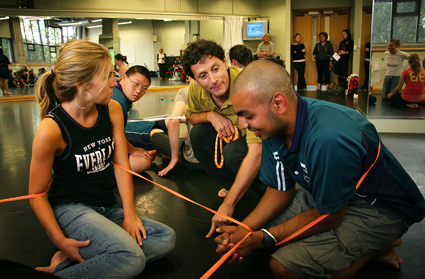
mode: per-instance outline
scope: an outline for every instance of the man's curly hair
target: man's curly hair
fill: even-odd
[[[191,66],[198,63],[200,61],[205,59],[205,57],[209,57],[214,56],[218,58],[224,62],[225,54],[223,48],[214,41],[206,40],[201,40],[190,43],[184,51],[182,58],[182,62],[183,68],[186,74],[194,79],[194,75],[191,69]]]

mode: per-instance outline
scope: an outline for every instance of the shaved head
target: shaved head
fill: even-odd
[[[296,96],[292,86],[291,79],[289,75],[284,68],[280,65],[271,61],[263,60],[258,60],[251,63],[240,73],[232,84],[231,93],[233,95],[242,92],[259,103],[269,104],[275,93],[280,92],[286,95],[289,101],[296,99]]]

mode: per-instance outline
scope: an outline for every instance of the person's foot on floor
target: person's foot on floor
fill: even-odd
[[[376,259],[379,262],[383,263],[383,264],[391,266],[397,269],[401,268],[400,267],[400,264],[404,262],[403,261],[396,251],[392,248],[402,245],[402,239],[400,238],[389,245],[382,250],[387,251],[381,256]]]
[[[49,273],[53,273],[57,265],[61,263],[65,260],[67,259],[67,257],[63,252],[59,251],[58,252],[57,251],[53,257],[52,257],[50,266],[46,267],[39,267],[35,268],[37,271]]]
[[[222,198],[225,198],[227,196],[228,192],[229,191],[224,188],[223,188],[218,192],[218,196]]]

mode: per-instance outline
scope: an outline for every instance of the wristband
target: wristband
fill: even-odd
[[[277,242],[274,236],[267,230],[263,228],[261,229],[263,232],[263,240],[262,242],[265,247],[271,247],[276,245],[277,243]]]

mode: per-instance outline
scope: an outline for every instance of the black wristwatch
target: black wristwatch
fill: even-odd
[[[265,247],[272,247],[276,245],[277,243],[277,242],[274,236],[267,230],[263,228],[261,229],[263,232],[263,238],[262,242]]]

